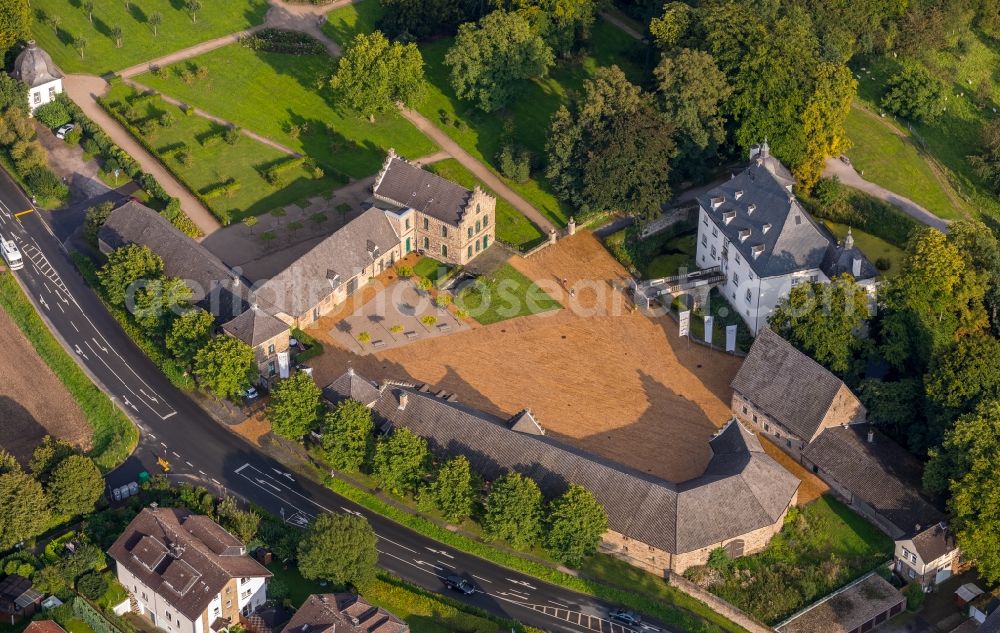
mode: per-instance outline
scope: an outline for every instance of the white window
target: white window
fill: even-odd
[[[702,235],[702,239],[701,241],[703,246],[707,246],[707,235]]]
[[[752,300],[752,293],[750,288],[748,288],[746,294],[746,302],[751,304]]]
[[[739,255],[737,254],[736,253],[734,257],[736,263],[739,264],[741,263],[741,259]]]
[[[713,237],[717,237],[718,235],[718,231],[717,227],[713,227],[712,232]]]
[[[733,274],[732,281],[734,286],[738,287],[739,285],[739,278],[738,273],[734,272]]]
[[[41,92],[36,90],[33,94],[33,101],[35,105],[39,105],[41,102]]]
[[[241,579],[241,584],[245,584],[251,581],[249,577],[244,577],[242,578]]]
[[[717,251],[715,246],[712,246],[711,251],[711,256],[714,260],[717,256]]]
[[[708,224],[708,220],[707,215],[703,215],[702,217],[703,223],[704,224],[707,226]]]

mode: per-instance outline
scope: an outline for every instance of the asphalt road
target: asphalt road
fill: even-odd
[[[110,397],[119,402],[139,425],[142,435],[138,452],[107,478],[113,487],[133,479],[142,468],[157,473],[154,454],[165,456],[171,463],[173,473],[233,492],[303,528],[322,512],[349,512],[367,517],[378,535],[379,565],[387,571],[431,591],[446,594],[486,610],[549,631],[596,631],[604,633],[634,633],[634,629],[607,620],[609,605],[455,550],[354,504],[317,483],[297,476],[215,421],[184,393],[178,391],[125,335],[81,277],[39,211],[14,216],[33,207],[4,172],[0,171],[0,234],[18,244],[26,265],[16,272],[44,318]],[[441,580],[454,572],[468,578],[478,589],[471,597],[448,591]],[[647,624],[640,628],[651,631],[666,630],[664,626]]]

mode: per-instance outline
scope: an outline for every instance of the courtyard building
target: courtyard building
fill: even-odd
[[[159,508],[151,506],[143,509],[108,550],[108,554],[115,562],[117,578],[129,593],[132,611],[169,633],[218,633],[239,622],[266,602],[267,581],[272,574],[247,553],[242,542],[209,518],[180,508]]]
[[[350,371],[324,390],[330,401],[359,397],[372,408],[377,422],[384,433],[403,427],[427,439],[433,452],[442,458],[458,454],[467,456],[475,472],[490,481],[510,472],[518,472],[536,481],[546,497],[553,498],[563,493],[570,482],[586,487],[606,509],[609,530],[603,535],[602,550],[660,576],[706,562],[712,549],[724,547],[733,557],[760,551],[781,528],[788,509],[795,503],[799,480],[766,454],[755,435],[735,419],[709,439],[712,457],[703,475],[681,483],[670,482],[591,454],[549,437],[528,409],[504,420],[462,404],[456,395],[395,381],[385,381],[375,392],[372,384]]]
[[[250,308],[221,326],[222,332],[244,342],[254,350],[256,365],[262,382],[268,384],[278,378],[288,378],[290,370],[290,332],[287,324],[262,310],[254,303]]]
[[[960,564],[959,550],[956,544],[954,534],[946,523],[940,522],[929,526],[909,537],[896,540],[894,552],[894,569],[898,574],[909,582],[918,582],[926,591],[943,582],[957,572]]]
[[[755,335],[766,325],[768,318],[781,299],[789,295],[792,287],[805,282],[828,282],[838,274],[849,273],[870,293],[874,291],[877,270],[854,245],[852,237],[839,243],[807,213],[793,193],[795,181],[788,169],[772,156],[766,143],[751,150],[749,167],[729,181],[699,196],[698,228],[696,262],[698,268],[718,271],[724,278],[718,288]]]
[[[732,383],[732,413],[799,461],[802,451],[826,429],[840,426],[866,423],[867,411],[860,401],[840,379],[766,326],[759,331],[749,353]]]
[[[23,82],[28,86],[28,105],[32,113],[39,107],[56,100],[57,96],[63,92],[63,75],[58,69],[47,52],[37,46],[34,40],[29,40],[26,47],[15,59],[12,74],[13,78]]]
[[[409,627],[405,622],[385,609],[373,606],[358,595],[350,593],[310,594],[283,629],[283,633],[408,633]]]

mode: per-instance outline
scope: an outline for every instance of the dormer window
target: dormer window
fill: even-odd
[[[764,234],[765,234],[771,229],[772,225],[768,223],[766,224],[764,224],[762,228]]]
[[[746,241],[751,235],[751,229],[741,229],[739,232],[739,238],[741,243]]]
[[[786,184],[786,190],[790,193],[791,193],[793,189],[793,185],[792,184],[788,184],[787,186]]]
[[[725,196],[718,196],[711,199],[711,205],[713,210],[718,209],[725,201]]]
[[[332,270],[328,270],[326,276],[333,290],[339,287],[341,283],[341,278],[339,274]]]
[[[724,212],[723,217],[725,224],[728,225],[736,216],[736,211],[734,210]]]
[[[748,215],[752,215],[756,209],[757,208],[756,204],[751,203],[747,208]]]
[[[764,251],[764,244],[759,244],[752,247],[752,255],[756,260]]]
[[[739,190],[735,192],[735,199],[738,200],[743,196],[744,192],[743,190]]]

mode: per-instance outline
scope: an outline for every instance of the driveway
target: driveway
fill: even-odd
[[[895,206],[912,218],[921,223],[947,233],[950,221],[941,219],[926,209],[907,198],[874,183],[868,181],[861,177],[852,165],[848,165],[836,158],[827,157],[823,176],[827,177],[836,176],[843,184],[859,190]]]

